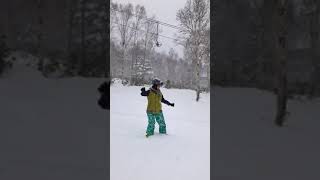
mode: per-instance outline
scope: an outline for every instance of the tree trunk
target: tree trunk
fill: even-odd
[[[210,78],[211,80],[210,75],[211,75],[210,72],[210,61],[209,64],[207,67],[207,78],[208,88],[208,92],[210,92]]]
[[[147,54],[147,46],[148,38],[149,28],[149,24],[147,24],[147,29],[145,39],[144,55],[144,56],[142,64],[142,67],[145,68],[146,56],[147,56],[146,52]],[[142,78],[144,82],[145,75],[145,71],[143,68],[142,77]]]
[[[196,94],[196,101],[198,102],[200,99],[200,91],[201,90],[197,89]]]
[[[72,53],[73,31],[74,19],[75,9],[74,9],[76,4],[74,0],[70,0],[67,2],[68,6],[68,32],[67,49],[66,51],[67,61],[70,61],[72,57]],[[66,62],[67,66],[67,74],[74,75],[74,64],[70,63],[71,62]]]
[[[130,76],[131,74],[130,80],[130,84],[134,84],[133,85],[135,84],[134,79],[135,79],[134,76],[135,72],[134,74],[134,59],[136,59],[136,52],[135,54],[136,48],[136,43],[134,43],[133,48],[132,56],[131,61],[131,71]]]
[[[86,0],[81,0],[81,62],[79,63],[80,69],[80,74],[83,74],[85,70],[86,54],[86,45],[85,40],[86,36],[85,29],[85,22],[86,24],[85,18],[86,20],[85,15],[85,10]]]
[[[73,30],[74,14],[74,5],[75,5],[73,1],[74,0],[69,0],[68,7],[69,5],[68,12],[68,34],[67,49],[67,53],[70,58],[71,56],[71,52],[72,42]]]
[[[319,15],[320,1],[316,1],[314,5],[316,6],[316,11],[313,12],[311,16],[311,22],[310,33],[311,39],[312,59],[312,65],[313,69],[311,73],[310,83],[310,87],[309,98],[313,98],[315,96],[317,87],[317,82],[319,71],[319,66],[318,68],[319,63],[318,62],[319,54],[318,50],[319,44]]]
[[[264,66],[264,64],[273,64],[271,58],[270,60],[270,56],[273,52],[274,45],[272,23],[273,25],[273,18],[269,18],[273,16],[274,7],[274,3],[276,3],[272,0],[263,0],[262,2],[262,6],[260,7],[257,2],[256,6],[258,9],[258,15],[257,22],[259,30],[258,31],[258,36],[257,40],[258,48],[257,59],[256,57],[257,62],[260,66]],[[267,77],[271,76],[270,75],[270,74],[274,74],[274,68],[272,68],[272,72],[266,73],[265,71],[261,71],[258,73],[262,73],[262,76]],[[267,86],[273,86],[273,84],[269,84],[268,78],[262,80],[262,84],[264,87]],[[255,0],[253,1],[256,2]]]
[[[110,3],[106,2],[102,5],[104,5],[104,10],[106,19],[105,20],[103,32],[103,51],[102,51],[105,56],[107,65],[106,67],[105,76],[106,78],[110,78],[110,52],[108,47],[110,39],[108,38],[110,38],[109,33],[110,35],[110,18],[109,14],[106,13],[109,12],[109,4]]]
[[[288,48],[287,50],[288,18],[288,0],[272,0],[275,1],[273,20],[273,30],[275,38],[274,47],[274,52],[277,70],[276,78],[277,92],[277,112],[275,120],[276,125],[282,127],[286,119],[287,111],[286,112],[287,106],[287,77],[286,73],[287,73],[286,69],[287,61],[287,54]]]
[[[11,30],[10,32],[11,23],[14,21],[11,21],[11,17],[13,17],[11,11],[11,7],[10,2],[12,1],[5,1],[6,4],[7,2],[7,24],[5,25],[6,27],[6,42],[9,47],[13,47],[11,45],[12,39]]]
[[[200,99],[200,95],[201,91],[200,82],[201,81],[200,76],[200,63],[198,59],[197,65],[196,80],[197,78],[196,84],[197,82],[196,91],[196,101],[198,102]]]
[[[124,79],[124,71],[126,60],[126,47],[127,46],[123,45],[123,55],[121,69],[121,81],[125,80]]]
[[[135,81],[136,77],[133,76],[137,73],[136,72],[134,68],[134,62],[137,58],[137,52],[136,54],[137,46],[137,37],[138,25],[136,25],[134,37],[133,48],[131,63],[131,84],[134,84],[135,86],[136,82]]]
[[[38,28],[37,41],[38,39],[37,47],[38,45],[37,49],[38,53],[37,52],[38,56],[38,70],[43,73],[44,67],[43,69],[44,64],[42,54],[43,53],[42,50],[42,41],[43,37],[42,30],[43,19],[42,14],[42,1],[40,0],[38,0],[38,6],[37,4],[38,12]]]

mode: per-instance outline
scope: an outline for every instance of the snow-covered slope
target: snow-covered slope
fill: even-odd
[[[0,103],[0,179],[7,180],[20,180],[24,179],[43,180],[69,180],[73,179],[82,180],[100,180],[105,179],[106,173],[106,158],[107,126],[109,114],[98,107],[96,101],[99,95],[96,89],[104,79],[84,79],[80,78],[60,79],[45,79],[34,68],[26,66],[22,64],[16,63],[14,67],[5,77],[0,79],[0,93],[1,91]]]
[[[213,89],[214,93],[211,99],[213,101],[212,112],[212,121],[214,129],[213,143],[213,148],[211,156],[213,156],[213,179],[218,180],[300,180],[304,179],[313,180],[320,179],[319,167],[320,157],[319,153],[320,149],[319,141],[320,133],[319,129],[320,125],[320,99],[308,102],[294,101],[288,101],[288,109],[290,113],[288,120],[288,127],[279,128],[274,125],[273,121],[275,114],[275,98],[273,94],[267,92],[254,89],[240,88],[220,88],[218,87]]]
[[[116,83],[111,86],[111,108],[110,112],[111,124],[111,163],[111,180],[176,180],[209,180],[210,174],[210,94],[203,94],[199,102],[195,102],[195,92],[190,90],[166,89],[162,89],[165,98],[170,101],[175,103],[175,107],[169,107],[163,103],[163,110],[167,126],[167,131],[168,135],[162,135],[158,134],[158,125],[156,125],[155,131],[155,135],[148,138],[144,137],[147,124],[146,107],[147,101],[146,97],[139,96],[141,87],[127,87]]]

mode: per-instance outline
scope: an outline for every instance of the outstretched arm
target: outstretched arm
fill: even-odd
[[[166,104],[170,106],[174,106],[174,103],[171,103],[165,99],[164,99],[163,95],[161,101],[161,102]]]

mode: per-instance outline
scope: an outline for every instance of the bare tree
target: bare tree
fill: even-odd
[[[68,33],[67,50],[68,56],[71,57],[71,53],[73,37],[74,24],[75,18],[74,19],[75,14],[75,10],[76,2],[75,0],[69,0],[68,3],[68,10],[67,14],[68,18]]]
[[[275,120],[275,124],[282,127],[286,119],[287,111],[286,112],[287,106],[287,67],[288,42],[287,44],[288,38],[288,0],[272,0],[273,4],[273,14],[272,18],[273,24],[272,23],[274,46],[274,62],[277,69],[275,79],[277,90],[277,112]]]
[[[320,70],[318,60],[320,56],[318,48],[319,48],[319,30],[320,26],[319,22],[320,8],[320,1],[316,0],[303,0],[303,5],[302,12],[301,10],[302,15],[306,16],[308,20],[309,27],[307,27],[309,31],[311,41],[312,57],[312,68],[310,79],[310,89],[309,96],[310,98],[314,97],[316,90],[317,86],[317,82]]]
[[[178,55],[174,50],[173,48],[170,48],[169,53],[169,55],[167,59],[168,73],[168,78],[166,78],[172,82],[176,81],[175,77],[176,78],[177,77],[176,72],[176,67],[177,63]]]
[[[124,5],[120,4],[121,5],[114,4],[114,5],[111,10],[115,11],[115,18],[120,36],[121,44],[123,55],[121,64],[121,74],[119,78],[124,79],[124,75],[125,65],[127,61],[127,48],[128,48],[133,36],[134,31],[132,28],[133,8],[132,4],[128,4]]]
[[[207,69],[207,74],[208,90],[210,90],[210,29],[207,29],[206,32],[206,36],[203,51],[204,55],[205,53],[204,59],[204,63],[203,63]]]
[[[138,59],[137,54],[138,48],[138,42],[140,34],[140,30],[142,27],[141,28],[142,19],[146,18],[146,11],[144,7],[145,6],[136,5],[134,12],[135,16],[136,15],[133,22],[134,33],[133,38],[134,38],[133,41],[131,65],[131,83],[134,83],[135,79],[134,75],[137,73],[135,67],[134,69],[134,64],[136,64]]]
[[[149,71],[151,67],[147,67],[151,65],[151,62],[149,58],[150,57],[150,53],[154,47],[154,42],[156,38],[156,30],[155,17],[153,17],[149,19],[151,20],[145,21],[144,26],[145,27],[144,32],[144,40],[143,38],[144,46],[144,53],[142,61],[142,66],[143,66],[145,70],[143,72],[143,81],[147,73],[147,71]]]
[[[110,2],[110,13],[109,11],[110,15],[109,14],[110,18],[110,35],[112,39],[112,32],[113,34],[115,27],[116,29],[116,23],[115,25],[116,18],[115,20],[117,11],[114,10],[116,10],[118,5],[116,3]]]
[[[105,76],[106,78],[110,78],[110,61],[110,56],[108,52],[108,44],[110,40],[110,35],[109,37],[110,31],[110,15],[109,17],[108,12],[110,4],[109,5],[108,1],[105,1],[103,4],[103,8],[104,16],[103,21],[104,19],[103,30],[102,36],[103,38],[103,52],[105,55],[106,62],[109,66],[106,67],[109,67],[105,72]]]
[[[88,0],[80,0],[81,12],[81,62],[79,64],[80,68],[80,73],[83,73],[84,71],[85,65],[84,65],[86,61],[86,32],[85,28],[86,20],[85,13],[86,15],[86,1]]]
[[[258,47],[256,62],[257,65],[256,72],[258,74],[262,73],[261,79],[264,87],[268,85],[273,86],[272,82],[273,80],[272,75],[276,73],[276,69],[275,65],[272,61],[272,55],[274,50],[274,44],[273,25],[273,21],[272,17],[275,10],[275,2],[272,0],[253,0],[251,2],[254,9],[256,9],[256,14],[254,22],[256,29],[256,36],[255,40]],[[268,64],[270,68],[267,73],[264,69]]]
[[[42,32],[43,18],[42,12],[43,6],[43,2],[42,0],[38,0],[37,3],[37,10],[38,14],[37,21],[38,30],[37,35],[37,45],[38,63],[38,70],[42,72],[43,72],[44,61],[42,56],[43,51],[42,46],[43,36],[44,36]]]
[[[177,14],[177,19],[180,23],[181,28],[180,31],[181,38],[184,39],[185,47],[187,49],[190,51],[191,58],[194,69],[193,72],[193,85],[196,92],[196,101],[200,100],[200,73],[202,64],[202,60],[205,54],[204,53],[205,40],[206,36],[205,35],[209,25],[210,21],[210,5],[208,1],[204,0],[188,0],[184,8],[180,9]]]
[[[73,75],[77,72],[74,72],[77,65],[79,65],[79,62],[74,62],[70,59],[73,59],[73,49],[75,37],[75,30],[76,20],[75,15],[77,11],[76,6],[77,8],[78,2],[78,0],[68,0],[67,3],[67,11],[66,13],[68,18],[67,31],[68,35],[67,36],[67,45],[66,54],[68,62],[66,62],[66,64],[68,67],[66,73],[70,75],[71,74]]]
[[[257,19],[258,35],[257,41],[258,41],[259,48],[258,56],[257,60],[260,61],[263,57],[267,57],[271,53],[273,61],[272,60],[274,75],[274,89],[276,93],[276,111],[275,124],[282,127],[286,119],[287,111],[287,69],[288,43],[287,45],[288,37],[288,0],[254,0],[252,2],[257,10],[258,15]]]

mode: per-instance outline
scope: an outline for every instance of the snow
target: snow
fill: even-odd
[[[281,128],[275,126],[273,122],[275,111],[275,98],[273,94],[265,91],[247,88],[228,88],[214,87],[212,91],[211,122],[210,121],[210,94],[201,94],[200,102],[195,102],[195,91],[162,88],[165,98],[175,103],[175,108],[162,104],[167,127],[168,135],[160,135],[156,126],[155,135],[149,138],[144,137],[147,124],[146,109],[146,97],[140,97],[140,86],[122,86],[119,80],[115,80],[111,87],[110,140],[110,171],[112,180],[164,180],[193,180],[198,179],[205,180],[211,178],[218,180],[286,180],[319,179],[320,173],[318,169],[320,146],[318,142],[320,120],[320,98],[310,101],[292,100],[288,101],[288,126]],[[0,79],[1,98],[0,103],[1,116],[0,127],[0,179],[11,180],[29,179],[38,180],[68,180],[72,179],[83,180],[99,180],[106,179],[107,147],[107,123],[109,123],[109,111],[104,111],[97,106],[98,93],[96,89],[104,79],[67,78],[63,79],[46,79],[36,70],[32,57],[24,57],[30,59],[29,67],[20,59],[15,60],[13,69]],[[213,123],[212,150],[210,154],[210,123]],[[210,156],[213,160],[211,165],[213,172],[210,176]]]
[[[320,160],[319,151],[320,153],[319,138],[320,134],[319,127],[320,123],[319,119],[320,115],[319,107],[320,103],[320,99],[309,101],[290,100],[288,103],[288,110],[290,114],[287,122],[289,126],[281,128],[275,126],[273,122],[275,115],[275,96],[269,92],[254,89],[242,88],[228,88],[214,87],[212,96],[213,105],[211,108],[213,116],[213,138],[212,136],[213,148],[211,156],[213,156],[213,179],[220,180],[231,180],[235,179],[240,180],[287,180],[320,179],[319,164]]]
[[[0,131],[0,179],[11,180],[31,179],[36,180],[69,180],[73,179],[82,180],[99,180],[106,179],[107,131],[107,126],[109,114],[104,111],[97,106],[97,100],[99,96],[97,88],[103,81],[103,79],[89,79],[77,78],[55,79],[46,79],[32,66],[26,67],[22,61],[17,60],[14,64],[12,71],[8,72],[4,78],[0,78],[0,89],[1,93],[0,108],[1,112]]]
[[[168,89],[162,88],[163,96],[168,100],[175,103],[175,107],[168,106],[163,103],[163,111],[167,127],[167,131],[168,135],[160,135],[158,132],[158,124],[155,128],[155,135],[148,138],[144,137],[147,125],[147,117],[146,112],[147,98],[140,95],[141,86],[123,86],[119,83],[116,83],[111,86],[111,110],[110,108],[111,133],[110,141],[111,147],[110,152],[110,171],[111,179],[116,180],[161,180],[165,179],[170,180],[210,180],[210,94],[201,94],[201,98],[199,102],[195,102],[196,93],[190,90]]]

